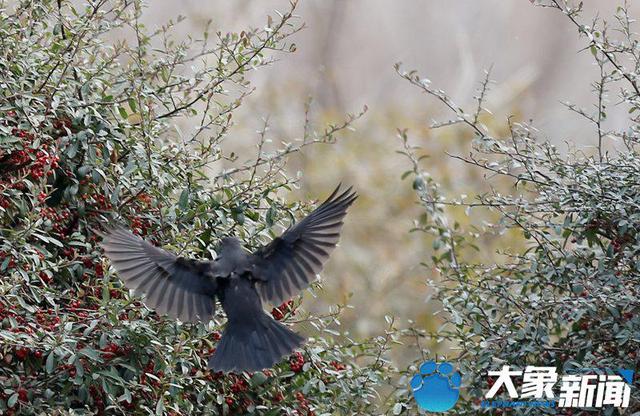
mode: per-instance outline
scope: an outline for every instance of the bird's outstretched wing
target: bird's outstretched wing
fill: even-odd
[[[141,238],[120,227],[115,227],[103,235],[102,247],[121,277],[126,287],[133,290],[137,293],[145,295],[144,304],[160,313],[165,314],[185,322],[211,319],[214,313],[217,284],[215,279],[206,275],[208,263],[191,260],[176,256],[147,242]]]
[[[342,192],[339,185],[331,195],[318,207],[300,222],[292,226],[272,242],[256,251],[257,260],[254,266],[254,272],[257,282],[256,287],[263,300],[278,304],[292,297],[308,286],[322,269],[330,254],[338,243],[344,218],[349,207],[358,197],[351,187]]]

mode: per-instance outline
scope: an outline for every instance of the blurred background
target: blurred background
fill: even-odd
[[[408,181],[402,182],[399,176],[411,166],[405,158],[394,152],[402,147],[395,129],[408,127],[411,139],[431,156],[424,164],[448,195],[472,194],[486,187],[478,172],[448,157],[445,153],[468,154],[472,133],[460,127],[429,130],[430,121],[447,119],[451,114],[398,76],[392,65],[401,61],[405,70],[416,69],[470,112],[475,108],[474,96],[487,68],[493,66],[491,91],[486,104],[496,117],[489,123],[494,132],[504,131],[508,115],[518,120],[532,120],[543,136],[562,147],[565,140],[585,145],[597,143],[592,128],[574,114],[567,111],[561,102],[577,103],[593,111],[592,83],[599,76],[588,51],[580,52],[587,42],[578,37],[576,28],[558,11],[534,6],[527,0],[441,0],[390,2],[378,0],[302,0],[297,14],[307,27],[295,36],[296,53],[279,55],[280,61],[249,75],[257,90],[248,98],[230,135],[241,160],[253,158],[263,119],[269,117],[271,138],[274,143],[303,136],[305,100],[313,98],[311,117],[317,127],[343,119],[345,113],[358,113],[365,104],[370,110],[355,124],[356,130],[342,136],[335,146],[311,146],[293,157],[288,168],[302,173],[301,188],[290,199],[321,199],[340,181],[355,185],[361,197],[346,220],[341,246],[323,273],[325,290],[304,302],[305,308],[320,313],[328,311],[328,305],[347,302],[354,307],[343,314],[343,327],[356,335],[373,335],[385,328],[384,314],[395,315],[400,324],[411,318],[426,330],[438,327],[432,315],[437,306],[427,301],[429,295],[425,279],[437,279],[437,271],[426,269],[418,264],[433,254],[429,240],[420,234],[409,233],[421,211]],[[287,1],[183,1],[155,0],[144,17],[150,29],[181,14],[188,19],[178,26],[178,35],[198,37],[210,19],[213,29],[224,32],[264,26],[268,15],[288,7]],[[484,242],[476,258],[489,261],[495,248],[521,244],[518,236],[505,235]],[[590,0],[585,7],[584,17],[612,15],[618,2],[607,0]],[[607,121],[610,127],[620,127],[626,114],[611,112]],[[460,222],[467,224],[472,220],[461,215]],[[472,222],[481,222],[481,213]]]

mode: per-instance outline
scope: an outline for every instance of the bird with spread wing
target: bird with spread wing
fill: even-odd
[[[347,210],[358,197],[351,187],[341,192],[340,184],[327,199],[305,218],[290,227],[279,237],[252,253],[242,247],[240,240],[228,237],[221,240],[216,259],[212,261],[200,261],[177,256],[151,244],[121,227],[112,228],[103,236],[102,247],[127,288],[144,295],[144,303],[151,309],[184,322],[207,321],[213,318],[217,298],[226,314],[227,322],[221,338],[207,366],[216,371],[255,371],[273,366],[284,356],[303,344],[304,338],[263,312],[262,303],[267,302],[276,305],[294,296],[309,286],[323,267],[339,240],[340,233]]]

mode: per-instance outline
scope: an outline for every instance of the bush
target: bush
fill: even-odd
[[[8,414],[51,414],[69,411],[86,411],[97,414],[313,414],[317,412],[372,413],[379,408],[374,390],[392,369],[384,357],[393,334],[359,342],[336,333],[340,306],[325,316],[307,316],[296,299],[272,312],[279,319],[309,323],[312,328],[308,345],[272,370],[251,374],[222,375],[206,370],[206,360],[219,337],[220,317],[210,323],[182,324],[155,314],[124,289],[97,247],[97,232],[113,219],[124,223],[139,234],[184,255],[213,258],[219,235],[234,233],[252,248],[267,242],[295,217],[303,215],[311,207],[286,202],[283,196],[297,182],[284,171],[288,156],[313,143],[331,143],[358,115],[316,133],[306,124],[304,138],[277,146],[268,145],[268,126],[258,135],[258,153],[252,160],[224,150],[235,112],[251,90],[246,73],[272,63],[274,53],[296,50],[289,37],[302,27],[293,14],[296,6],[268,21],[265,27],[236,33],[205,33],[203,38],[180,43],[170,38],[175,21],[151,32],[138,22],[143,10],[140,2],[95,0],[76,8],[70,2],[22,1],[13,9],[0,10],[0,84],[3,90],[0,105],[0,348],[0,412]],[[135,39],[132,43],[119,40],[119,36]]]
[[[399,132],[412,167],[407,173],[424,209],[417,230],[428,234],[436,253],[425,264],[439,272],[440,281],[430,283],[445,312],[443,330],[430,336],[460,351],[448,358],[458,362],[464,373],[466,401],[454,407],[455,414],[478,414],[480,400],[488,390],[487,371],[499,369],[505,363],[522,369],[526,365],[556,366],[560,375],[581,368],[631,368],[638,372],[640,365],[640,261],[640,156],[638,152],[640,121],[635,114],[640,107],[637,64],[640,56],[631,18],[626,7],[618,8],[615,28],[598,19],[589,25],[581,23],[581,6],[553,0],[545,5],[564,14],[585,38],[601,76],[594,84],[595,110],[585,109],[572,105],[567,106],[594,127],[595,145],[561,151],[529,123],[509,119],[506,132],[501,138],[485,126],[491,119],[482,106],[490,84],[488,75],[477,96],[478,104],[474,112],[465,112],[445,94],[415,72],[406,72],[397,66],[400,75],[423,92],[444,104],[453,114],[452,120],[441,125],[461,124],[475,133],[470,156],[455,156],[482,172],[492,186],[500,179],[509,181],[512,186],[507,192],[501,191],[501,183],[472,199],[463,196],[453,199],[445,198],[436,180],[423,169],[419,149],[411,145],[406,131]],[[464,253],[470,250],[481,250],[483,237],[501,235],[511,230],[519,231],[527,243],[525,249],[509,248],[500,254],[504,260],[491,264],[477,264],[466,261]],[[461,206],[470,217],[482,209],[496,216],[496,221],[465,230],[451,218],[451,212]],[[611,110],[629,112],[628,124],[624,130],[611,130],[606,117]],[[558,413],[558,409],[521,408],[509,410],[524,414]],[[640,411],[640,391],[633,387],[629,413]],[[617,409],[609,407],[597,414],[619,414]],[[587,413],[573,408],[573,414]],[[619,103],[610,109],[609,101]],[[614,98],[610,90],[620,91]]]

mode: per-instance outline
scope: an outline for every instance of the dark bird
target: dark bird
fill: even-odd
[[[158,312],[185,322],[208,321],[214,316],[216,298],[220,301],[228,320],[216,350],[208,361],[208,367],[216,371],[255,371],[273,366],[284,356],[303,344],[305,338],[295,333],[263,311],[262,302],[278,305],[291,298],[310,285],[320,271],[338,242],[347,208],[358,198],[351,188],[341,192],[339,185],[327,199],[304,219],[290,227],[279,237],[252,253],[242,247],[240,240],[229,237],[221,239],[217,258],[212,261],[200,261],[177,256],[153,245],[121,227],[111,228],[103,237],[102,247],[127,287],[145,296],[145,304]]]

